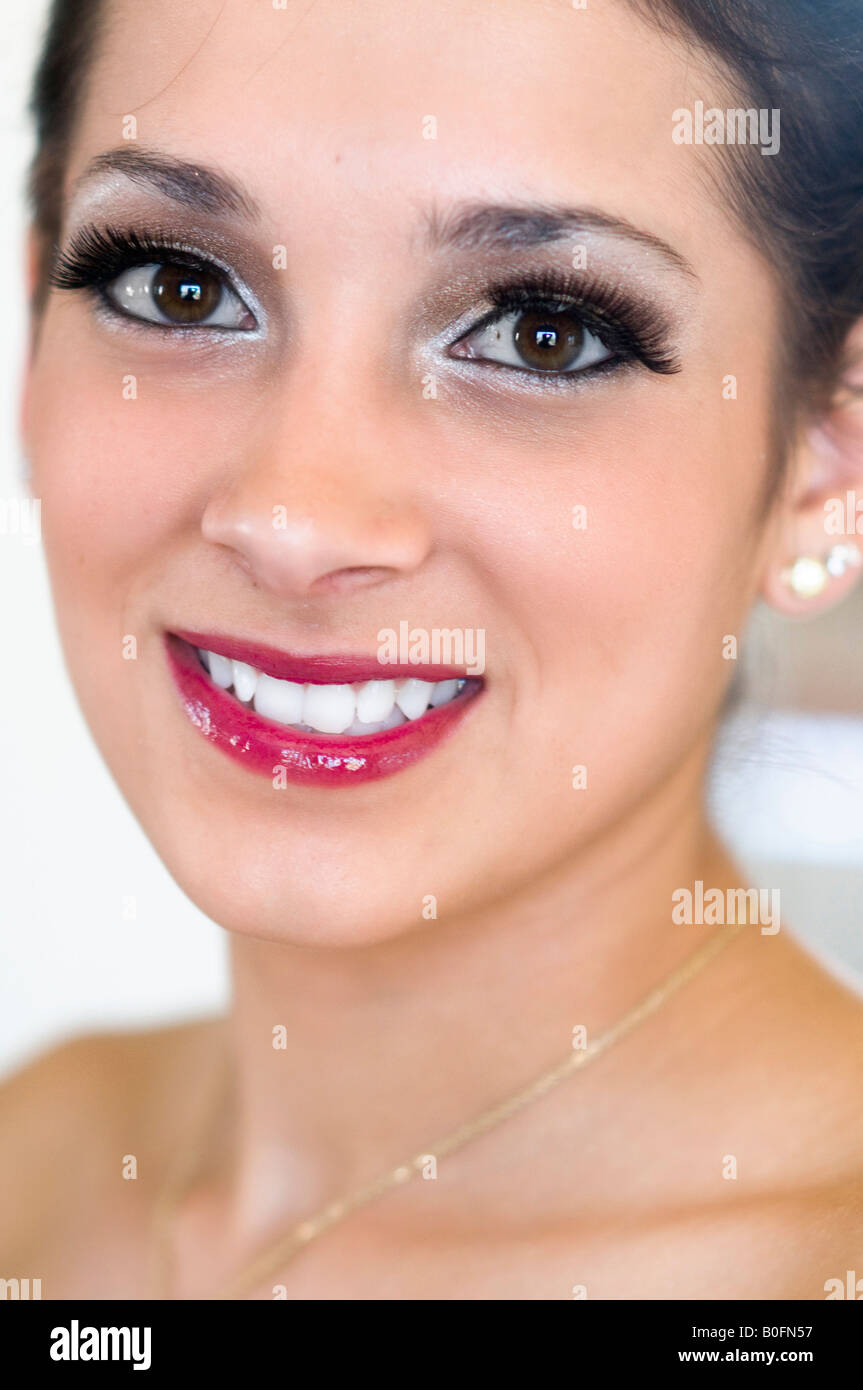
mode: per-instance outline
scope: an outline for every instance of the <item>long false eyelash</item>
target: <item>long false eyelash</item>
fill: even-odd
[[[475,332],[511,312],[539,306],[552,310],[576,310],[584,323],[619,359],[638,359],[652,371],[664,374],[678,373],[682,365],[670,345],[668,325],[658,310],[631,297],[618,286],[553,267],[488,286],[485,296],[494,307],[470,332]],[[210,259],[168,237],[108,227],[84,227],[73,236],[66,250],[56,257],[49,274],[49,282],[54,288],[70,290],[85,289],[102,290],[126,269],[151,262],[170,260],[194,271],[216,275],[230,283],[229,273]]]
[[[607,348],[624,359],[636,358],[655,373],[672,374],[681,370],[680,360],[670,345],[668,324],[657,309],[634,299],[618,286],[553,267],[488,286],[485,294],[494,307],[477,327],[485,327],[501,318],[504,314],[539,306],[556,311],[575,310],[587,329],[595,334]]]
[[[172,244],[169,240],[130,230],[121,230],[108,226],[103,229],[92,227],[83,228],[73,236],[67,249],[56,257],[49,274],[49,282],[54,288],[71,290],[93,288],[102,289],[126,269],[151,262],[170,260],[200,273],[209,273],[228,280],[226,272],[212,261],[188,248]]]

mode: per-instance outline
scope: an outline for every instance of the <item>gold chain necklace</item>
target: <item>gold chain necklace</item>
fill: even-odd
[[[419,1173],[433,1156],[436,1160],[452,1153],[510,1118],[595,1059],[657,1011],[668,998],[704,968],[741,931],[741,922],[713,937],[630,1010],[583,1049],[573,1049],[565,1059],[508,1098],[491,1107],[378,1178],[333,1201],[263,1250],[215,1295],[215,1299],[238,1299],[270,1277],[325,1231]],[[154,1299],[171,1299],[171,1221],[180,1198],[193,1183],[202,1144],[197,1145],[176,1175],[168,1180],[156,1200],[153,1216],[154,1274]]]

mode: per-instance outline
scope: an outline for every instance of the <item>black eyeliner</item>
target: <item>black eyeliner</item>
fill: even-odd
[[[458,343],[508,314],[531,309],[575,312],[585,328],[594,334],[614,356],[613,360],[573,372],[558,372],[508,366],[508,370],[557,380],[584,377],[636,360],[658,374],[672,374],[681,370],[681,362],[671,346],[669,323],[658,308],[634,297],[619,286],[598,277],[552,267],[494,282],[486,287],[484,297],[493,307],[458,338]],[[56,255],[48,277],[51,287],[63,290],[88,290],[98,295],[115,313],[124,314],[104,293],[111,282],[126,270],[150,263],[173,263],[197,273],[219,276],[242,298],[230,272],[210,258],[168,236],[110,226],[87,226],[74,233],[66,249]]]
[[[107,225],[103,226],[89,225],[74,231],[62,253],[58,248],[48,274],[48,285],[59,290],[85,291],[100,310],[149,330],[175,334],[213,333],[226,332],[247,335],[260,332],[263,319],[261,307],[255,296],[239,281],[229,266],[187,244],[173,233],[160,230],[144,231]],[[150,264],[179,267],[187,273],[214,278],[243,306],[254,326],[230,326],[158,321],[131,313],[110,294],[110,284],[124,273]]]
[[[73,290],[93,288],[102,289],[125,270],[152,262],[170,262],[200,273],[208,273],[228,279],[226,271],[207,257],[164,239],[132,230],[121,230],[109,225],[104,228],[86,227],[73,234],[67,249],[57,255],[49,273],[49,282],[53,288]]]
[[[459,340],[497,321],[507,313],[537,309],[559,312],[568,310],[576,312],[585,327],[622,361],[637,359],[650,370],[662,374],[672,374],[681,370],[681,363],[670,342],[670,328],[663,314],[654,307],[633,297],[620,287],[592,276],[550,267],[539,272],[529,273],[493,283],[486,288],[485,296],[494,307]],[[580,372],[545,372],[525,367],[533,376],[564,377],[588,376],[594,369],[589,367]]]

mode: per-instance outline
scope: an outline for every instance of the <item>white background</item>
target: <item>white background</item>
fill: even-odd
[[[226,937],[175,886],[137,825],[101,762],[75,703],[56,638],[41,548],[12,535],[0,535],[0,946],[0,1069],[56,1039],[85,1028],[124,1027],[221,1008],[226,996]],[[0,498],[20,496],[21,450],[17,438],[18,391],[25,343],[25,300],[22,286],[25,170],[31,146],[26,104],[45,3],[8,4],[3,13],[4,42],[0,47],[0,182],[5,193],[0,231],[5,290],[0,391]]]
[[[75,704],[55,635],[41,549],[14,535],[0,535],[0,1049],[0,1072],[63,1036],[85,1029],[133,1026],[221,1009],[227,997],[226,936],[191,904],[168,877],[104,769]],[[862,605],[857,604],[828,629],[837,689],[845,681],[841,699],[825,702],[845,714],[791,713],[732,727],[718,777],[719,813],[728,837],[749,868],[751,884],[781,888],[783,915],[818,949],[863,970],[863,945],[858,925],[863,871],[863,675],[859,661]],[[26,334],[22,278],[23,187],[30,140],[25,104],[45,4],[6,4],[0,64],[0,157],[4,193],[0,232],[5,291],[0,392],[0,499],[20,496],[21,451],[17,439],[17,396]],[[813,670],[815,637],[802,638],[764,623],[758,649],[775,654],[777,644],[796,642],[798,676],[786,685],[773,655],[771,697],[790,704]],[[818,670],[832,669],[819,648]]]

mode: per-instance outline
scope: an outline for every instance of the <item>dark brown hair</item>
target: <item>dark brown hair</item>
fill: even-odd
[[[94,56],[104,15],[104,0],[53,0],[31,94],[30,109],[35,122],[36,148],[29,179],[29,195],[33,221],[41,242],[41,274],[36,296],[38,306],[47,292],[47,279],[59,236],[62,206],[62,187],[71,136],[82,104],[86,78]]]
[[[708,53],[726,78],[741,107],[780,112],[780,148],[767,158],[750,148],[722,148],[725,191],[743,231],[775,269],[784,293],[783,341],[779,345],[786,413],[823,410],[851,362],[846,353],[849,332],[863,314],[863,3],[859,0],[629,0],[630,6],[664,32]]]

